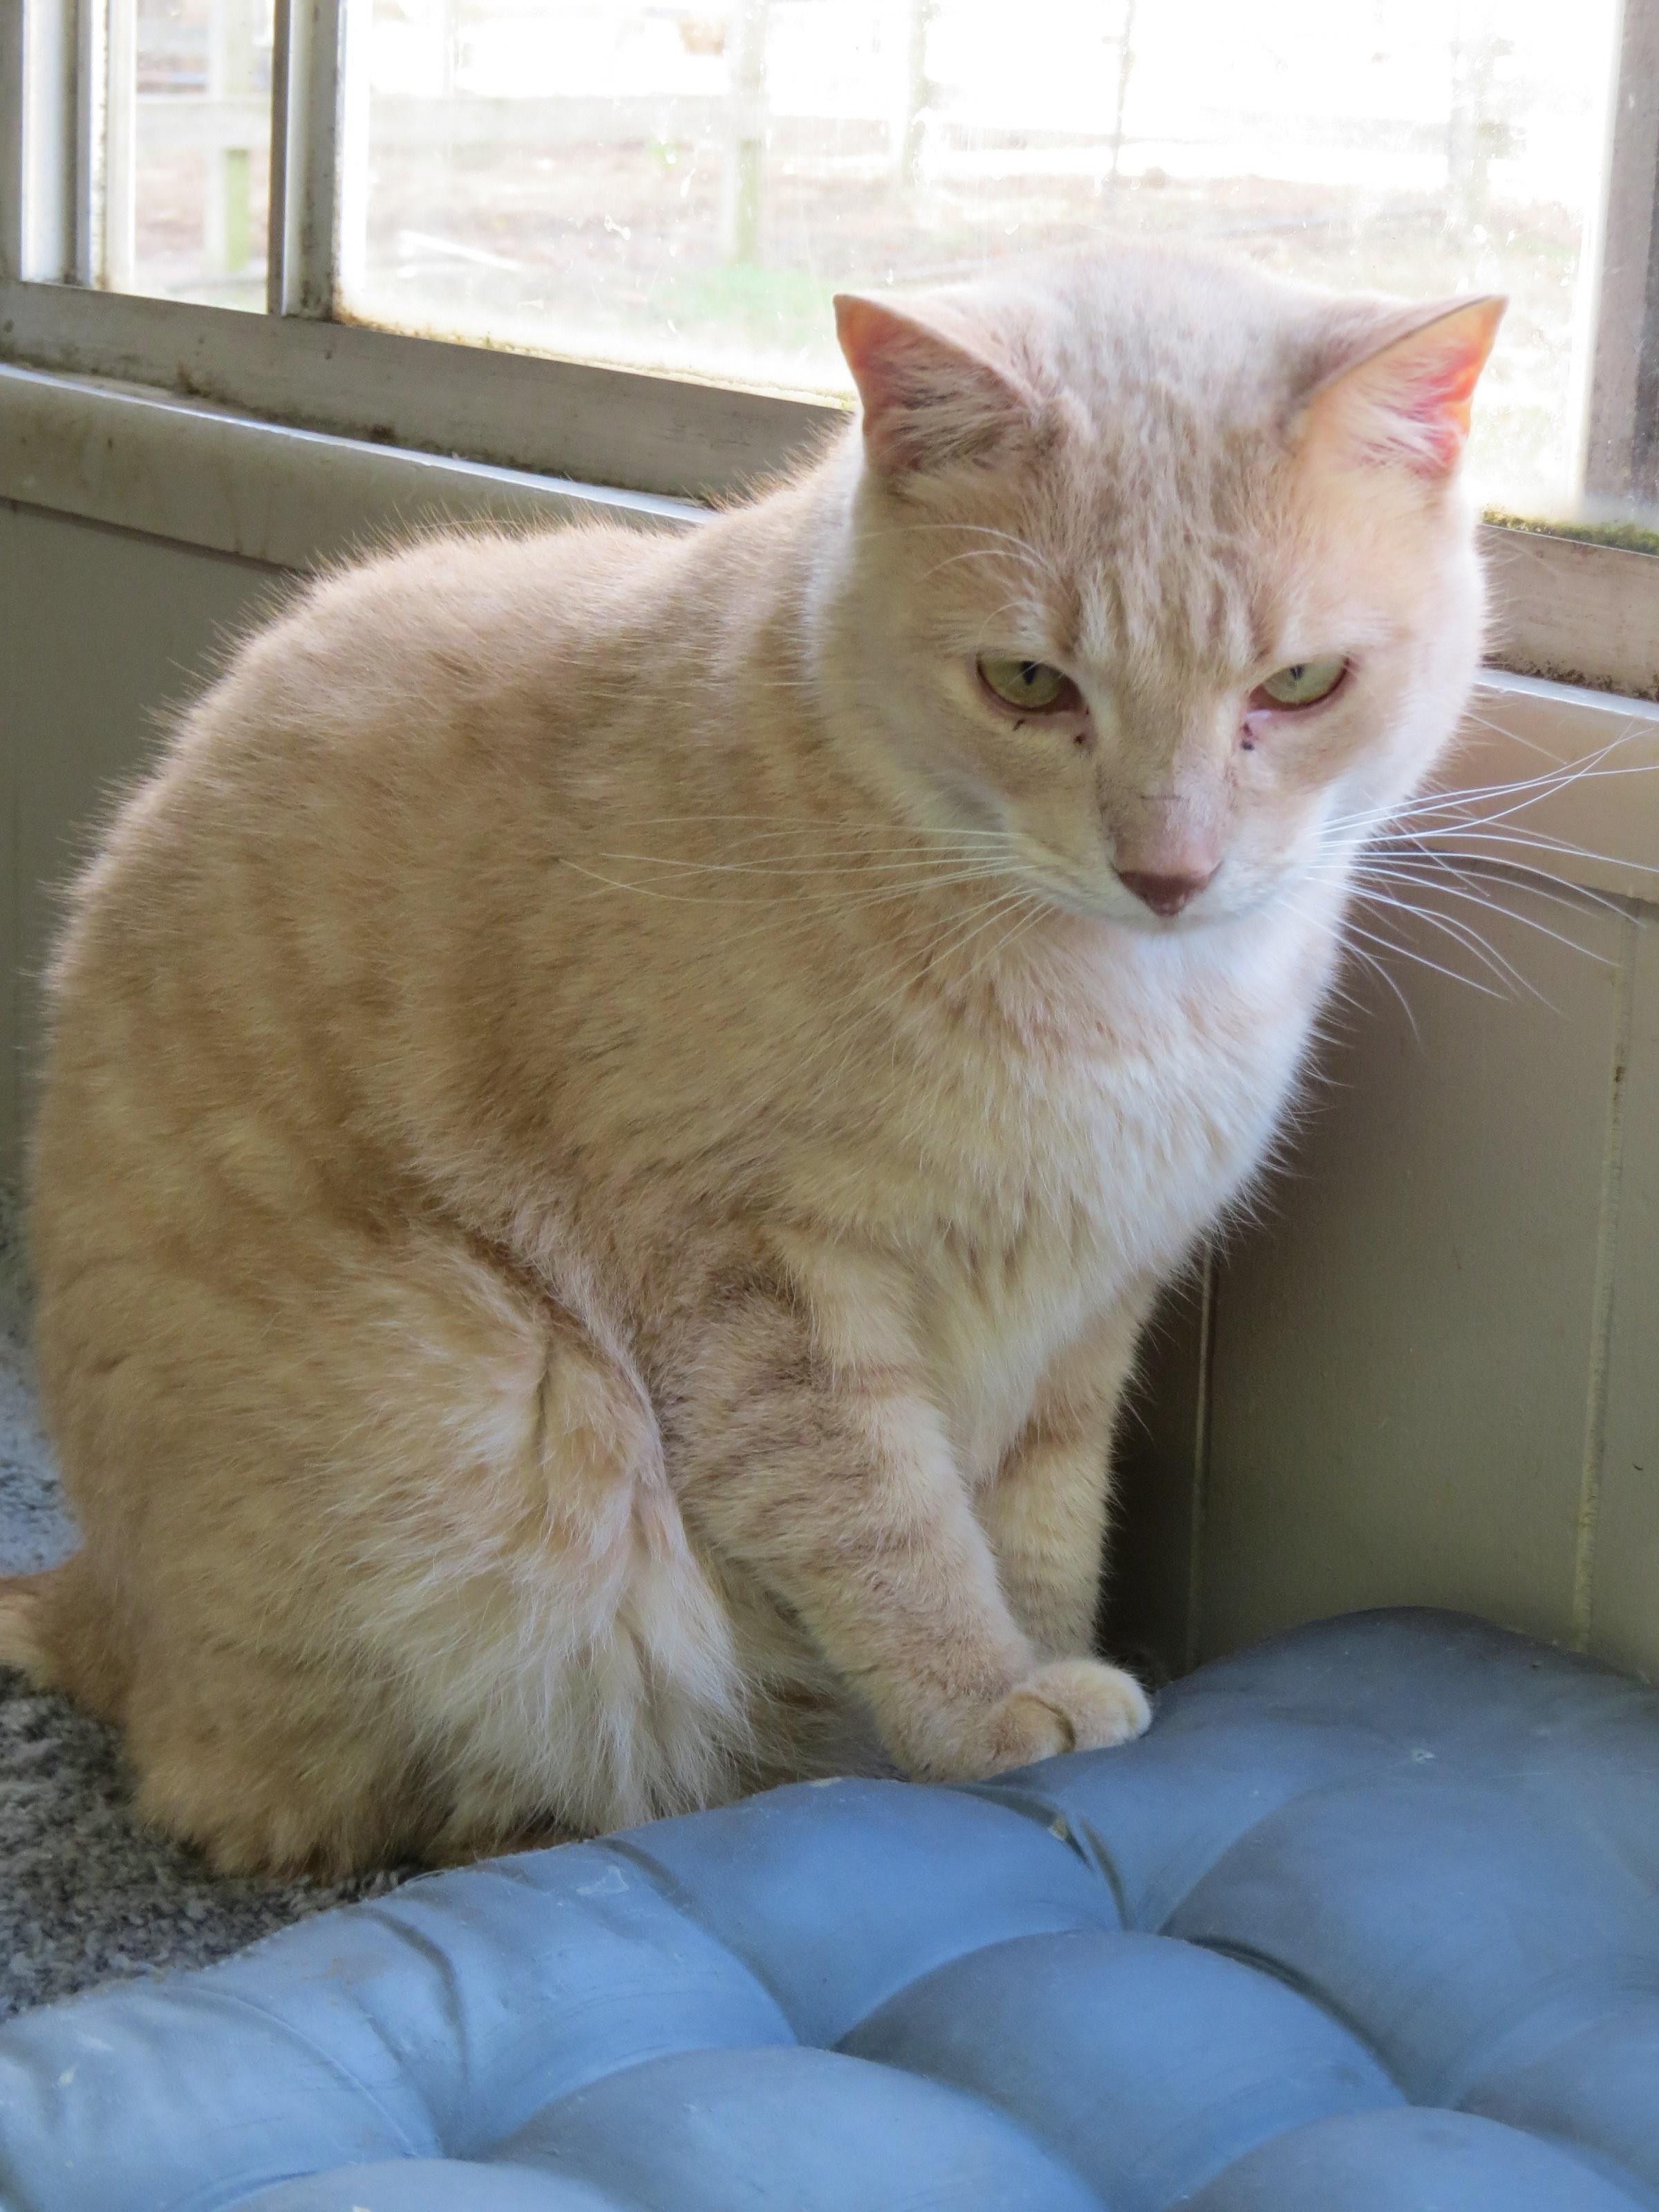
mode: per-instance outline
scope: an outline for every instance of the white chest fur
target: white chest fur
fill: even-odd
[[[924,1286],[926,1340],[939,1397],[966,1472],[986,1480],[1025,1423],[1046,1370],[1107,1312],[1167,1275],[1260,1165],[1284,1109],[1312,1019],[1313,995],[1200,975],[1192,988],[1158,1004],[1125,1009],[1115,1050],[1038,1069],[1008,1065],[991,1071],[974,1110],[952,1118],[949,1146],[935,1154],[929,1179],[939,1226]]]

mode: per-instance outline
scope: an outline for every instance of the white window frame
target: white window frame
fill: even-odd
[[[843,416],[831,406],[684,379],[649,375],[375,329],[337,316],[343,0],[277,0],[273,89],[271,208],[266,315],[99,289],[102,181],[93,94],[103,73],[82,60],[102,51],[100,26],[122,14],[119,0],[14,0],[0,14],[0,360],[40,369],[160,386],[274,422],[624,489],[701,499],[728,495],[812,447]]]
[[[66,405],[112,407],[137,387],[166,411],[165,436],[185,443],[192,424],[219,454],[264,470],[262,431],[277,424],[404,456],[409,487],[437,485],[425,459],[450,457],[444,497],[491,508],[518,498],[503,476],[554,480],[552,497],[660,520],[673,503],[730,496],[814,450],[845,416],[826,404],[377,329],[342,319],[338,309],[346,0],[276,0],[267,313],[144,297],[103,287],[121,270],[131,210],[104,188],[122,159],[109,131],[125,103],[106,94],[130,62],[133,0],[0,0],[0,362],[21,373],[0,379],[13,432],[0,436],[0,493],[90,513],[100,504],[90,461],[43,443],[43,378],[59,380]],[[1659,0],[1626,0],[1602,240],[1589,241],[1605,272],[1595,311],[1593,370],[1584,399],[1587,481],[1616,483],[1620,469],[1652,474],[1659,437],[1646,423],[1655,397],[1632,366],[1659,349]],[[1483,532],[1495,589],[1494,664],[1525,674],[1659,698],[1659,568],[1648,554],[1490,526]],[[30,466],[15,452],[17,409],[35,426]],[[129,512],[100,519],[155,526]]]

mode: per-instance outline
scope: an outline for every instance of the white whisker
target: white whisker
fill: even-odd
[[[1543,833],[1521,835],[1515,832],[1489,830],[1478,822],[1446,825],[1443,829],[1407,833],[1412,842],[1441,836],[1455,836],[1524,850],[1536,850],[1559,857],[1628,870],[1639,874],[1659,875],[1659,867],[1620,856],[1603,854]]]
[[[864,855],[849,856],[857,865],[782,866],[762,860],[715,862],[640,853],[599,852],[592,857],[612,865],[643,865],[692,873],[799,879],[829,877],[844,879],[908,872],[915,873],[918,881],[927,880],[928,871],[955,868],[970,860],[983,866],[986,874],[1006,872],[1005,867],[994,854],[969,848],[959,853],[944,852],[932,858],[911,854],[902,860],[877,860]]]
[[[1501,905],[1495,900],[1448,882],[1441,876],[1366,871],[1366,880],[1398,882],[1419,890],[1437,890],[1447,896],[1460,899],[1507,915],[1511,920],[1583,956],[1606,965],[1603,955],[1565,933],[1553,930],[1536,918]]]
[[[1417,1042],[1422,1042],[1415,1015],[1401,986],[1382,961],[1356,939],[1369,933],[1354,929],[1350,922],[1345,924],[1340,939],[1342,954],[1355,959],[1378,975],[1399,1002]],[[1301,901],[1292,901],[1291,908],[1304,920],[1315,920]],[[1397,949],[1386,940],[1372,937],[1370,942],[1385,945],[1389,951]]]
[[[1499,998],[1504,994],[1474,978],[1447,968],[1410,948],[1364,930],[1349,917],[1344,924],[1344,936],[1357,935],[1389,952],[1401,956],[1449,979],[1464,984],[1488,997]]]
[[[1501,887],[1576,910],[1588,905],[1619,917],[1628,913],[1628,906],[1614,896],[1523,863],[1486,854],[1463,854],[1438,848],[1430,854],[1387,852],[1385,855],[1395,866],[1434,871],[1441,876],[1449,873],[1466,884],[1480,884]]]
[[[1373,906],[1382,906],[1415,918],[1446,935],[1474,954],[1499,981],[1511,985],[1543,1002],[1543,994],[1508,958],[1492,946],[1471,925],[1456,917],[1437,915],[1429,908],[1382,890],[1362,890],[1360,896]]]

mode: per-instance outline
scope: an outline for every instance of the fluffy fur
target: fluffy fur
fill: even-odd
[[[231,1868],[341,1869],[412,1851],[442,1859],[707,1803],[774,1778],[882,1758],[917,1776],[969,1777],[1144,1726],[1139,1687],[1090,1655],[1114,1415],[1152,1295],[1262,1159],[1332,969],[1350,862],[1368,830],[1419,781],[1454,726],[1476,663],[1480,586],[1452,465],[1495,309],[1425,312],[1292,289],[1248,270],[1109,252],[917,304],[841,303],[865,423],[796,482],[682,537],[603,530],[429,543],[316,585],[191,712],[81,883],[52,978],[55,1021],[34,1155],[33,1240],[44,1396],[85,1547],[0,1601],[3,1650],[125,1727],[143,1813]],[[1054,663],[1078,688],[1060,715],[1019,717],[985,691],[981,653]],[[1351,664],[1336,696],[1295,714],[1261,706],[1266,675],[1321,653]],[[1208,881],[1166,917],[1125,884]]]

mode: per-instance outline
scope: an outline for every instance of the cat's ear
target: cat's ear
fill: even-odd
[[[1328,374],[1304,403],[1295,428],[1304,450],[1340,466],[1394,465],[1430,479],[1445,477],[1455,469],[1468,434],[1472,393],[1494,342],[1507,301],[1498,295],[1428,309],[1402,331],[1397,328],[1366,351]]]
[[[842,294],[834,299],[840,344],[861,400],[866,458],[881,473],[894,477],[987,459],[1032,429],[1032,404],[1005,373],[956,340],[905,313],[860,295]]]

